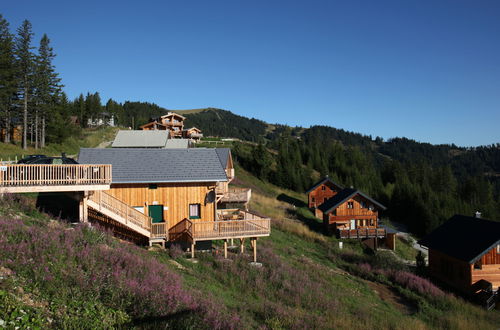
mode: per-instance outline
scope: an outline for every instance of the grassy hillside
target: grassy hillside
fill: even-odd
[[[77,155],[80,147],[95,147],[104,142],[113,141],[116,134],[119,128],[113,127],[105,127],[107,128],[93,129],[89,129],[83,130],[80,136],[71,137],[57,144],[48,144],[45,148],[39,149],[29,148],[24,151],[20,145],[1,143],[0,141],[0,158],[3,160],[14,160],[16,156],[19,160],[23,155],[38,154],[43,154],[51,156],[57,156],[64,152],[68,155]]]
[[[438,328],[463,329],[496,329],[500,323],[500,311],[486,312],[436,287],[425,279],[416,276],[389,251],[380,251],[376,254],[367,251],[355,240],[346,241],[340,251],[337,239],[320,234],[318,222],[305,206],[305,196],[263,182],[241,169],[237,169],[236,183],[253,188],[252,210],[272,216],[272,236],[258,240],[258,258],[263,267],[250,266],[251,255],[230,253],[228,261],[220,256],[220,242],[215,242],[215,254],[198,253],[196,264],[185,257],[175,245],[168,250],[147,251],[139,247],[118,241],[98,229],[81,226],[72,227],[51,219],[35,210],[31,198],[23,196],[4,196],[0,205],[0,320],[9,327],[56,328],[103,328],[124,327],[147,328],[267,328],[271,329],[300,328],[363,328],[376,329],[399,328],[417,329]]]

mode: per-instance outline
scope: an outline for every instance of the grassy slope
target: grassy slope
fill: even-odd
[[[207,327],[227,327],[230,323],[239,328],[254,328],[264,325],[268,328],[367,328],[374,329],[403,328],[414,329],[437,328],[469,329],[475,327],[483,329],[495,329],[500,323],[500,314],[497,310],[488,313],[472,305],[432,287],[408,289],[406,285],[390,280],[378,270],[398,269],[404,272],[405,268],[388,254],[369,255],[355,240],[346,241],[343,250],[337,249],[338,241],[319,232],[319,223],[304,205],[305,196],[264,183],[238,167],[238,183],[252,187],[253,199],[250,206],[252,210],[271,216],[273,220],[272,235],[258,241],[258,256],[263,265],[260,269],[249,265],[250,255],[230,254],[230,260],[221,259],[220,255],[198,254],[197,264],[177,254],[174,250],[145,252],[138,248],[103,237],[98,231],[83,230],[80,237],[63,225],[58,225],[23,202],[18,206],[11,200],[0,206],[0,219],[23,219],[25,225],[15,230],[9,228],[8,222],[0,221],[0,245],[4,245],[2,253],[13,256],[0,258],[0,267],[13,267],[16,274],[0,281],[0,318],[22,327],[55,327],[87,324],[88,328],[113,327],[123,324],[136,325],[141,314],[130,306],[139,306],[151,313],[151,306],[161,306],[162,295],[143,293],[144,288],[138,286],[137,293],[129,293],[122,283],[122,276],[127,276],[127,283],[136,283],[137,270],[150,267],[153,274],[179,274],[185,291],[180,296],[202,302],[204,308],[201,314],[179,314],[183,322],[174,323],[171,318],[155,314],[147,320],[159,327],[174,328],[201,327],[205,315],[211,323]],[[39,232],[58,233],[57,238],[49,242],[43,236],[38,238],[40,243],[29,246],[28,234],[36,238]],[[31,253],[33,258],[42,258],[35,265],[14,249],[7,248],[15,244]],[[123,269],[121,275],[111,280],[117,271],[109,268],[124,264],[140,263],[143,258],[147,263]],[[58,238],[64,244],[79,244],[74,250],[78,257],[64,251],[70,247],[57,249]],[[85,288],[74,283],[75,279],[87,283],[92,280],[94,284]],[[17,255],[22,264],[9,264],[5,262]],[[41,253],[35,249],[43,245],[48,249]],[[151,299],[157,299],[154,304],[140,305]],[[213,317],[214,309],[222,311],[221,315]],[[109,265],[105,264],[107,256],[113,262]],[[147,296],[133,300],[139,293]],[[46,269],[41,275],[35,269]],[[173,291],[165,286],[165,294]],[[146,285],[143,279],[146,288],[159,286]],[[84,271],[89,266],[92,272]],[[73,242],[66,237],[74,237]]]
[[[20,145],[8,144],[0,142],[0,158],[7,161],[9,158],[14,161],[15,157],[21,159],[23,155],[38,154],[43,154],[51,156],[57,156],[64,152],[68,155],[77,155],[80,147],[95,147],[104,141],[112,141],[114,138],[119,128],[113,127],[108,127],[100,129],[87,129],[82,132],[81,136],[68,138],[59,144],[48,144],[45,148],[41,149],[28,148],[27,150],[23,150]]]

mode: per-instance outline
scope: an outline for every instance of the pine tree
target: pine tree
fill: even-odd
[[[14,53],[14,49],[13,36],[10,32],[9,28],[9,24],[0,14],[0,111],[1,119],[3,119],[3,127],[5,130],[5,137],[4,142],[10,142],[10,132],[12,117],[11,111],[13,100],[15,97],[17,81],[16,78],[16,69]]]
[[[33,55],[31,52],[32,47],[31,43],[33,35],[32,30],[32,25],[28,20],[24,20],[21,26],[17,29],[18,34],[15,41],[15,50],[19,71],[19,93],[23,103],[23,139],[22,143],[23,149],[27,149],[28,114],[28,104],[33,83],[33,74],[34,64]]]
[[[36,127],[38,128],[38,112],[40,117],[40,134],[37,132],[36,136],[40,135],[40,146],[45,147],[45,138],[46,134],[45,130],[46,126],[46,119],[50,112],[54,107],[57,99],[61,91],[62,85],[59,84],[61,80],[58,76],[52,63],[55,55],[51,46],[50,48],[50,40],[45,33],[40,42],[36,64],[36,74],[35,79],[36,93],[35,91],[36,109],[37,114],[35,118]]]

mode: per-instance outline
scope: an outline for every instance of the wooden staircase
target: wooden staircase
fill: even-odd
[[[103,191],[94,191],[90,193],[86,203],[88,207],[117,222],[124,226],[130,230],[140,234],[148,239],[151,245],[154,241],[163,244],[167,238],[168,232],[166,227],[166,223],[156,223],[152,224],[152,220],[149,216],[145,215],[116,198]]]

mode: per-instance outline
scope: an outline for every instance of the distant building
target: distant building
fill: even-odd
[[[308,196],[308,207],[314,211],[316,217],[321,218],[324,214],[317,208],[325,202],[330,198],[337,194],[343,187],[333,181],[327,176],[312,186],[306,193]]]
[[[185,117],[176,113],[168,112],[167,114],[155,119],[153,119],[148,123],[139,127],[143,130],[170,130],[170,136],[174,138],[179,136],[179,138],[183,136],[184,123]]]
[[[430,275],[463,293],[475,295],[483,291],[498,291],[500,284],[500,222],[460,215],[455,215],[418,242],[429,249],[429,269]]]
[[[107,112],[102,112],[96,116],[87,119],[87,125],[88,127],[92,127],[109,126],[114,127],[115,125],[114,115]]]

